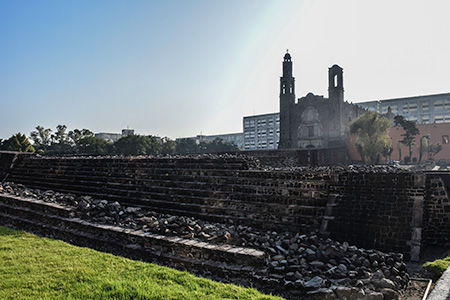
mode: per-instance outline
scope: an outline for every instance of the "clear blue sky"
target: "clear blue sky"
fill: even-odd
[[[17,132],[28,134],[38,125],[54,129],[59,124],[66,124],[70,130],[87,128],[95,132],[118,132],[128,126],[140,134],[175,137],[236,132],[242,131],[242,116],[278,111],[279,80],[282,58],[287,48],[292,55],[296,80],[296,96],[301,97],[310,92],[327,96],[327,72],[330,65],[337,64],[344,68],[345,99],[350,102],[450,92],[450,17],[450,1],[382,0],[376,1],[342,0],[291,1],[287,0],[147,1],[79,1],[50,1],[0,0],[0,138],[7,138]]]

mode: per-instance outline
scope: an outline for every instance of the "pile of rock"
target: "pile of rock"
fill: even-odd
[[[307,291],[309,299],[396,299],[409,282],[409,276],[401,254],[362,249],[348,244],[322,238],[313,233],[303,234],[290,232],[258,231],[248,226],[235,226],[204,221],[190,217],[161,214],[139,207],[124,207],[120,203],[83,196],[31,189],[10,183],[2,183],[0,187],[0,192],[39,199],[49,202],[56,202],[74,208],[74,215],[93,222],[122,226],[149,232],[195,239],[211,243],[236,245],[259,249],[266,253],[265,263],[254,276],[265,288],[278,294],[283,288],[283,295],[301,297]]]

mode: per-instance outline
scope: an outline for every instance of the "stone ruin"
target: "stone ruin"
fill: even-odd
[[[450,205],[446,188],[439,177],[387,167],[354,167],[271,169],[261,167],[257,160],[248,157],[203,155],[186,157],[109,157],[25,158],[17,160],[0,187],[0,219],[3,224],[66,240],[72,243],[186,270],[208,278],[250,286],[288,298],[297,299],[396,299],[407,286],[409,278],[404,260],[417,259],[423,246],[448,244]]]

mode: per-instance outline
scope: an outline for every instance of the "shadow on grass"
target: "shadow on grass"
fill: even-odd
[[[17,235],[23,234],[22,233],[22,232],[14,230],[11,229],[3,226],[0,226],[0,236]]]

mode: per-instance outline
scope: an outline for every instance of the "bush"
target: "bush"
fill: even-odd
[[[443,259],[439,259],[432,262],[426,262],[423,266],[425,269],[434,273],[440,277],[449,266],[450,264],[450,256],[449,256]]]

